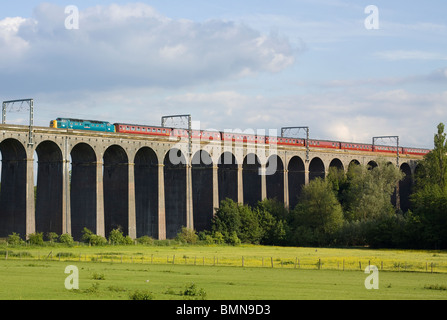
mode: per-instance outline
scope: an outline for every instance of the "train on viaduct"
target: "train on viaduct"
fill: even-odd
[[[316,177],[325,177],[332,166],[346,170],[353,163],[375,166],[382,159],[396,164],[396,154],[384,148],[375,150],[360,148],[325,147],[316,143],[311,147],[297,144],[280,143],[278,136],[262,141],[247,139],[218,139],[211,134],[205,139],[185,138],[179,130],[176,135],[138,135],[126,130],[98,131],[54,126],[29,128],[28,126],[0,124],[0,150],[2,158],[0,202],[0,237],[6,237],[14,232],[24,236],[36,232],[70,233],[75,239],[80,239],[83,228],[87,228],[99,235],[106,236],[115,228],[120,227],[124,233],[134,239],[145,235],[158,239],[174,238],[182,225],[200,231],[210,227],[214,211],[222,199],[229,198],[240,203],[251,205],[264,198],[275,198],[289,207],[296,206],[301,187]],[[407,206],[409,190],[417,164],[424,154],[402,152],[399,156],[399,166],[406,176],[399,188],[402,208]]]

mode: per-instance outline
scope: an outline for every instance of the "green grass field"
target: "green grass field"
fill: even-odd
[[[206,300],[266,300],[329,299],[403,299],[447,299],[447,274],[443,267],[447,260],[447,253],[436,251],[377,250],[361,249],[290,248],[255,246],[137,246],[75,247],[70,248],[54,247],[39,247],[1,248],[5,251],[0,257],[0,299],[49,300],[53,299],[72,300],[101,300],[126,300],[137,290],[151,293],[151,298],[159,300],[182,300],[186,298],[202,298],[202,296],[187,296],[180,294],[193,283],[206,294]],[[379,290],[366,290],[364,283],[367,275],[363,271],[369,262],[383,268],[379,272]],[[64,271],[67,265],[75,265],[79,271],[79,290],[67,290],[64,285],[67,275]],[[429,267],[432,263],[435,267],[434,271]]]

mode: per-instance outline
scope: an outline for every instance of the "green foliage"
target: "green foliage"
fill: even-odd
[[[233,231],[229,236],[227,240],[227,243],[231,245],[236,246],[241,244],[241,240],[238,237],[235,231]]]
[[[10,245],[21,245],[25,242],[24,241],[20,236],[18,233],[13,232],[12,234],[8,236],[7,243]]]
[[[73,245],[74,243],[73,237],[69,234],[66,233],[59,236],[59,242],[63,244],[65,244],[69,246]]]
[[[337,232],[341,227],[343,223],[343,215],[342,208],[335,195],[329,182],[318,177],[303,188],[299,204],[295,208],[291,213],[290,222],[291,234],[290,238],[294,244],[299,245],[302,240],[306,245],[313,244],[321,245],[325,243],[327,238]]]
[[[286,230],[287,226],[286,217],[288,216],[288,212],[284,206],[284,205],[275,200],[267,199],[258,203],[254,210],[256,212],[262,232],[260,243],[268,245],[280,245],[285,244],[286,238]]]
[[[33,245],[43,245],[44,243],[43,237],[43,233],[36,232],[28,235],[29,243]]]
[[[133,244],[133,240],[128,236],[124,236],[123,233],[120,228],[118,228],[112,230],[109,235],[109,241],[114,245],[129,245]]]
[[[378,166],[373,168],[369,168],[365,166],[357,165],[351,165],[347,174],[346,180],[342,180],[343,190],[340,197],[344,210],[345,219],[349,221],[372,219],[377,219],[384,215],[389,216],[395,212],[390,200],[397,184],[403,177],[403,175],[398,168],[390,163],[380,162]]]
[[[440,123],[437,127],[437,133],[434,137],[434,149],[424,157],[424,158],[418,165],[418,169],[416,173],[416,188],[421,191],[425,186],[436,185],[445,191],[447,184],[447,143],[446,134],[444,131],[444,124]]]
[[[84,242],[93,246],[99,246],[107,244],[107,239],[101,236],[95,234],[94,235],[92,231],[84,227],[82,234],[81,240]]]
[[[425,185],[424,187],[413,195],[414,207],[414,213],[420,220],[423,230],[425,245],[429,247],[442,248],[447,248],[447,192],[438,185]]]
[[[418,165],[418,169],[416,172],[416,179],[415,191],[411,197],[413,207],[414,217],[411,227],[417,227],[417,231],[423,236],[418,246],[424,247],[447,248],[447,148],[447,144],[446,133],[444,133],[444,124],[440,123],[437,128],[438,130],[434,137],[434,149],[424,157],[424,158]]]
[[[247,204],[243,206],[238,206],[239,209],[240,225],[238,230],[232,230],[227,236],[227,238],[231,237],[233,233],[239,238],[242,243],[248,243],[259,244],[262,236],[262,230],[258,218],[256,214]]]
[[[92,275],[92,279],[95,280],[105,280],[105,275],[102,273],[96,273],[96,272]]]
[[[236,203],[230,199],[226,199],[221,202],[220,206],[216,211],[213,221],[212,230],[215,235],[217,231],[222,234],[226,242],[231,242],[230,237],[234,232],[242,243],[259,243],[262,236],[262,230],[257,215],[249,206]]]
[[[154,295],[149,291],[145,290],[136,290],[129,294],[129,299],[132,300],[152,300],[154,299]]]
[[[226,199],[221,201],[218,209],[216,209],[216,213],[213,219],[212,229],[214,233],[218,232],[223,235],[228,234],[234,231],[238,232],[241,224],[239,210],[239,205],[230,199]]]
[[[52,242],[52,243],[57,241],[58,237],[57,233],[53,232],[48,232],[46,235],[46,239],[47,237],[48,241]]]
[[[204,289],[200,288],[201,289],[197,288],[197,287],[195,283],[190,283],[192,284],[187,285],[184,290],[180,292],[180,295],[182,295],[189,299],[196,299],[205,300],[206,298],[206,293]]]
[[[225,243],[225,239],[222,233],[218,231],[214,231],[216,232],[213,232],[213,238],[212,236],[214,243],[219,244],[223,244]]]
[[[137,243],[146,245],[150,245],[154,244],[154,240],[153,238],[146,235],[141,237],[140,237],[136,239],[137,241]]]
[[[184,243],[193,244],[197,243],[198,239],[198,236],[196,232],[195,231],[185,227],[182,227],[182,228],[176,237],[176,240]]]

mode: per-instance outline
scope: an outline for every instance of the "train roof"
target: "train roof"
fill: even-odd
[[[67,118],[58,118],[55,120],[59,121],[63,120],[67,120],[73,122],[88,122],[100,124],[107,123],[111,123],[107,121],[93,120],[85,119]]]

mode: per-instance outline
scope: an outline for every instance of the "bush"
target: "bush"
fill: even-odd
[[[20,245],[24,243],[24,240],[22,240],[19,234],[14,232],[12,234],[8,236],[7,243],[10,245]]]
[[[89,244],[93,246],[103,246],[107,244],[107,239],[104,237],[97,235],[93,234],[90,238]]]
[[[30,244],[35,245],[43,245],[44,243],[43,237],[43,233],[36,232],[36,233],[29,234],[29,236],[28,236]]]
[[[235,231],[233,231],[229,237],[228,237],[226,242],[231,245],[236,246],[241,244],[241,240],[238,237]]]
[[[204,239],[203,240],[204,243],[208,245],[211,245],[215,243],[214,238],[210,235],[206,235]]]
[[[191,285],[186,286],[184,291],[180,292],[180,294],[189,298],[193,298],[205,300],[206,296],[206,292],[202,288],[198,289],[196,285],[193,283],[189,284]]]
[[[146,290],[137,290],[129,294],[129,298],[132,300],[150,300],[154,299],[154,297],[152,293]]]
[[[147,245],[152,245],[154,244],[154,240],[153,238],[146,235],[144,236],[143,236],[139,238],[137,238],[137,243]]]
[[[46,235],[47,240],[51,242],[52,243],[57,241],[58,237],[57,233],[53,232],[48,232]]]
[[[238,238],[243,242],[257,244],[260,242],[262,235],[262,231],[257,214],[248,205],[244,205],[237,203],[230,199],[225,199],[220,202],[220,206],[216,211],[216,213],[213,219],[212,229],[213,231],[222,233],[226,238],[234,232],[236,232]]]
[[[74,244],[74,242],[73,237],[69,234],[63,234],[59,236],[59,242],[63,244],[69,245],[70,246]]]
[[[193,244],[197,243],[198,237],[198,236],[194,230],[189,229],[185,227],[182,227],[181,231],[177,234],[176,240],[184,243]]]
[[[101,236],[93,234],[90,230],[84,227],[82,234],[81,240],[85,243],[89,244],[93,246],[101,246],[107,244],[107,239]]]
[[[118,228],[119,229],[114,229],[110,232],[109,236],[109,240],[112,244],[117,245],[128,245],[133,244],[133,240],[128,236],[124,236],[121,230]]]
[[[100,273],[96,273],[96,272],[92,275],[92,279],[95,280],[105,280],[105,278],[104,274]]]
[[[225,239],[222,233],[218,231],[215,231],[213,234],[213,238],[215,243],[218,244],[223,244],[225,243]]]

